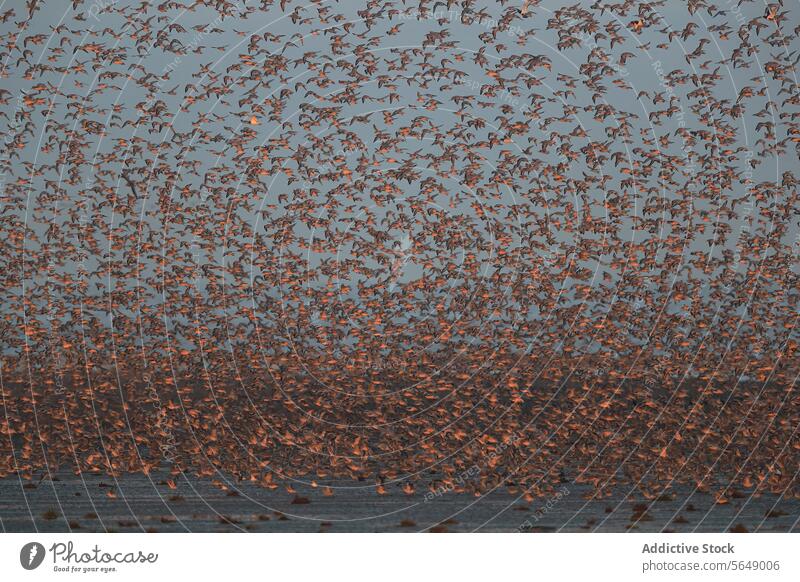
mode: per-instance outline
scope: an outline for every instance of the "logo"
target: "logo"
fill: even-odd
[[[23,546],[20,552],[20,562],[23,568],[27,570],[33,570],[40,566],[44,559],[45,555],[45,549],[43,545],[37,542],[30,542]]]

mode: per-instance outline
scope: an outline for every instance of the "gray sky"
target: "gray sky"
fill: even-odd
[[[439,3],[434,17],[421,17],[415,4],[396,2],[377,14],[363,3],[323,3],[262,7],[257,2],[229,3],[226,17],[210,7],[133,10],[140,2],[84,2],[75,16],[69,3],[46,2],[15,40],[24,6],[0,26],[4,36],[4,135],[20,135],[21,148],[8,136],[2,165],[8,229],[25,225],[24,253],[28,267],[20,278],[19,253],[7,255],[8,294],[73,303],[78,294],[119,295],[114,302],[122,315],[133,317],[134,307],[121,293],[133,285],[142,304],[178,306],[185,290],[158,286],[164,269],[191,275],[194,293],[209,294],[209,279],[226,270],[227,284],[248,283],[251,293],[233,301],[277,302],[297,316],[305,302],[310,320],[319,322],[321,296],[332,284],[340,301],[366,303],[384,295],[375,284],[417,300],[415,311],[400,302],[389,309],[400,325],[413,317],[424,322],[433,297],[446,294],[448,308],[465,317],[476,316],[458,304],[453,289],[483,284],[492,288],[503,325],[544,317],[541,301],[521,304],[514,287],[549,277],[556,287],[544,295],[600,313],[616,302],[660,295],[655,281],[693,281],[708,313],[721,308],[711,293],[732,270],[732,281],[747,281],[747,267],[732,259],[756,262],[775,252],[797,260],[798,215],[770,216],[770,206],[780,199],[755,195],[782,183],[784,172],[797,173],[797,153],[791,142],[781,155],[764,155],[765,121],[775,123],[777,140],[787,137],[787,122],[762,113],[768,100],[787,113],[785,87],[770,74],[760,81],[766,62],[796,60],[797,39],[787,40],[787,56],[763,40],[770,31],[754,31],[748,67],[727,61],[739,42],[738,27],[765,13],[763,3],[720,5],[725,14],[687,13],[683,3],[667,2],[651,7],[662,19],[638,35],[632,27],[637,15],[591,10],[604,36],[581,32],[564,48],[552,23],[588,23],[589,2],[566,14],[562,3],[546,1],[496,29],[509,4],[473,3],[469,11]],[[624,168],[653,162],[652,151],[682,166],[663,181],[656,170],[633,181]],[[598,78],[605,90],[600,96],[587,85],[586,62],[597,63],[600,48],[608,55],[608,70]],[[731,129],[732,141],[716,147],[702,135],[713,117]],[[730,150],[723,162],[735,178],[728,184],[716,179],[721,166],[702,161],[714,148]],[[648,247],[636,278],[626,279],[623,268],[641,243]],[[279,271],[302,270],[299,295],[281,288]],[[780,224],[779,248],[752,253],[753,239],[768,236]],[[516,122],[528,125],[507,143],[486,144]],[[691,20],[698,31],[666,45],[668,28],[681,32]],[[604,143],[603,163],[591,165],[585,147]],[[704,37],[711,38],[702,57],[685,60]],[[717,74],[704,101],[696,81]],[[59,285],[59,277],[84,281],[82,292]],[[337,108],[338,127],[324,120],[323,108]],[[340,35],[352,44],[334,55],[332,41]],[[381,148],[407,126],[420,131]],[[575,292],[579,283],[597,290],[589,301]],[[335,13],[362,39],[338,30]],[[737,100],[746,87],[764,91],[764,95]],[[626,115],[630,134],[626,143],[617,132]],[[120,173],[124,164],[137,188],[136,196]],[[722,111],[738,103],[743,108],[738,120]],[[335,102],[330,96],[352,91],[353,102]],[[412,284],[425,278],[442,280],[415,291]],[[681,201],[689,203],[692,224],[678,211]],[[406,181],[398,171],[403,165],[417,175]],[[589,215],[601,228],[580,228]],[[673,297],[666,309],[675,311],[684,303]],[[476,164],[476,183],[468,181],[470,163]],[[276,75],[271,66],[282,58],[286,67]],[[723,189],[716,196],[707,186],[716,180]],[[308,151],[302,167],[291,156]],[[504,87],[489,73],[500,69]],[[94,43],[105,56],[93,60]],[[261,156],[263,175],[252,169]],[[610,45],[614,25],[620,38]],[[788,21],[798,21],[794,5]],[[170,317],[186,317],[177,307]],[[52,224],[60,230],[47,239]]]

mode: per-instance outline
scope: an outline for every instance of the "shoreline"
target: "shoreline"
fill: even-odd
[[[99,475],[63,475],[34,484],[14,477],[0,478],[0,520],[3,532],[285,532],[685,532],[776,532],[799,531],[800,501],[764,494],[740,493],[724,504],[717,504],[711,494],[677,490],[654,501],[616,491],[607,499],[590,499],[590,487],[571,483],[562,486],[560,496],[536,498],[531,503],[502,489],[480,497],[450,491],[428,502],[423,491],[406,494],[398,488],[390,488],[381,496],[370,483],[346,482],[335,483],[325,495],[320,487],[304,485],[268,490],[249,483],[213,483],[211,479],[181,476],[171,479],[169,473],[161,472],[149,475],[126,475],[116,479]]]

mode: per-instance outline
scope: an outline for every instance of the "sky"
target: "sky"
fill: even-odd
[[[596,314],[608,313],[618,303],[677,313],[693,300],[672,298],[660,306],[661,282],[690,284],[705,312],[747,309],[736,295],[727,305],[712,296],[714,290],[748,283],[750,266],[776,251],[792,259],[791,272],[797,275],[798,215],[774,217],[770,197],[756,196],[797,170],[797,151],[791,146],[778,156],[763,153],[765,101],[783,102],[781,81],[761,72],[780,50],[755,37],[748,67],[729,62],[739,27],[764,14],[763,3],[719,4],[724,13],[688,12],[682,2],[651,3],[655,24],[639,34],[630,27],[636,16],[581,3],[542,2],[497,28],[511,4],[469,2],[470,8],[438,2],[427,16],[413,3],[391,2],[380,10],[362,3],[326,2],[264,6],[259,2],[227,2],[213,6],[104,1],[45,4],[16,35],[27,9],[3,2],[0,11],[16,11],[2,24],[5,156],[1,159],[5,228],[23,236],[7,238],[5,303],[16,313],[26,297],[45,318],[54,301],[68,315],[81,296],[99,299],[86,309],[102,325],[112,326],[112,316],[134,321],[141,306],[161,307],[175,325],[190,320],[182,304],[213,296],[220,280],[232,289],[228,303],[213,306],[234,322],[252,305],[263,322],[291,321],[304,329],[332,326],[329,304],[320,299],[333,287],[337,305],[350,316],[377,299],[398,327],[419,328],[442,310],[434,308],[440,296],[454,319],[483,319],[500,331],[548,317],[549,299]],[[703,136],[709,117],[718,117],[733,133],[725,163],[735,178],[726,184],[701,160],[711,152]],[[642,163],[653,148],[680,168],[667,178],[631,179],[626,166]],[[596,62],[599,49],[610,55],[602,96],[587,86],[586,62]],[[695,77],[717,73],[707,88],[715,104],[743,106],[738,120],[704,105]],[[577,33],[571,46],[559,46],[559,27],[593,19],[607,34]],[[363,39],[339,50],[333,42],[341,32],[332,14],[340,14]],[[752,253],[754,237],[772,234],[780,222],[779,248]],[[699,32],[657,50],[669,29],[681,32],[691,20]],[[553,280],[540,299],[520,299],[518,288]],[[480,308],[459,298],[463,288],[492,292]],[[601,164],[592,164],[585,147],[604,143],[608,153]],[[491,142],[515,122],[527,125],[506,142]],[[703,36],[713,38],[702,57],[686,60]],[[759,87],[764,78],[764,96],[737,100],[745,88]],[[623,269],[638,252],[642,244],[645,267]],[[191,291],[169,283],[170,276],[189,278]],[[621,40],[610,46],[608,28],[616,26]],[[419,128],[394,143],[397,129]],[[718,39],[723,26],[730,27],[727,44]],[[681,202],[689,203],[689,215],[674,210]],[[488,73],[502,69],[503,86]],[[722,190],[716,195],[707,186],[716,179]],[[797,39],[786,50],[796,59]],[[780,139],[787,128],[775,119]],[[349,103],[334,100],[350,91]]]

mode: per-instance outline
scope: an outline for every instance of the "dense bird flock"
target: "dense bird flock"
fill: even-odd
[[[4,3],[0,17],[2,214],[0,218],[2,389],[0,474],[35,478],[60,470],[120,475],[163,468],[217,479],[230,476],[275,488],[299,479],[325,486],[345,478],[413,492],[447,488],[479,494],[507,486],[529,497],[546,494],[565,480],[592,484],[593,495],[605,496],[621,485],[655,498],[680,485],[714,493],[721,504],[741,489],[798,497],[798,258],[800,254],[800,200],[798,196],[800,11],[795,3],[744,0],[621,2],[461,1],[32,0]]]

